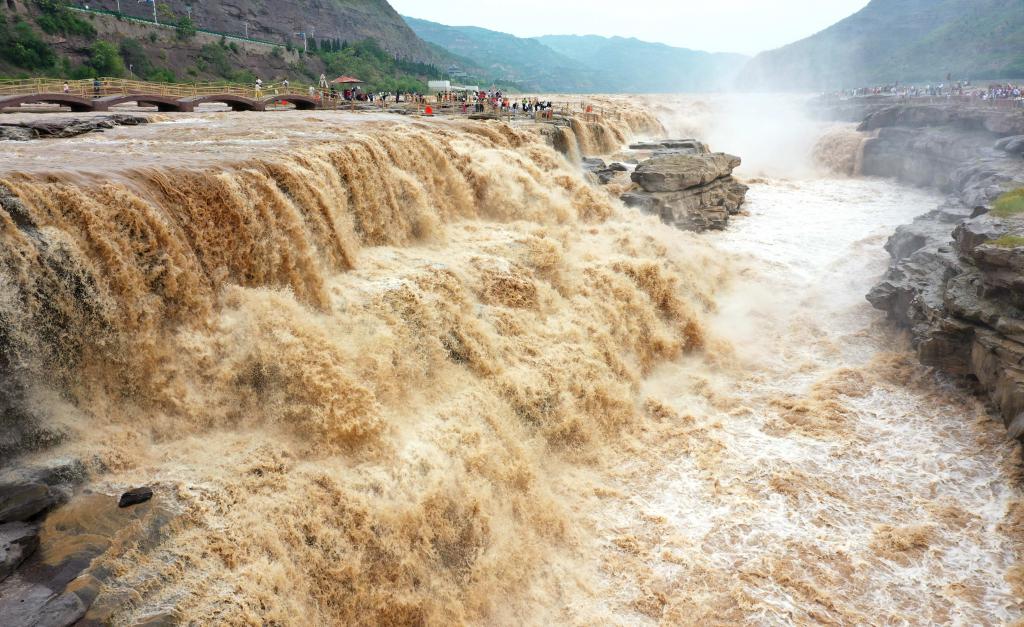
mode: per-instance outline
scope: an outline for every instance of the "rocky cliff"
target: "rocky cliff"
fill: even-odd
[[[891,176],[910,183],[934,187],[950,194],[941,207],[898,229],[887,245],[894,263],[882,282],[869,293],[868,300],[910,331],[921,362],[977,381],[1001,412],[1012,437],[1024,438],[1024,236],[1024,213],[994,208],[1004,192],[1024,186],[1024,112],[961,107],[905,105],[885,109],[868,116],[859,129],[877,134],[864,145],[863,172],[870,175]]]

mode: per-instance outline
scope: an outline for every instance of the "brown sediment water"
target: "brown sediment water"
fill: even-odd
[[[142,548],[131,541],[112,542],[101,558],[106,578],[97,603],[107,621],[122,625],[170,609],[184,622],[199,624],[473,624],[998,623],[1020,618],[1021,507],[1016,447],[964,391],[920,369],[862,298],[884,266],[883,238],[895,226],[938,202],[931,195],[882,182],[825,176],[764,177],[753,183],[747,216],[725,234],[687,235],[625,209],[528,128],[450,121],[397,120],[376,115],[269,114],[176,116],[158,124],[58,142],[17,145],[0,170],[10,200],[0,214],[0,312],[8,345],[37,412],[70,434],[55,454],[85,459],[100,494],[148,483],[176,517]],[[650,117],[628,110],[609,129],[569,128],[584,153],[616,151],[629,136],[653,132]],[[110,528],[91,499],[63,512],[70,529]],[[684,112],[664,126],[706,125],[715,103],[663,102]],[[74,541],[56,536],[52,554],[74,552]]]

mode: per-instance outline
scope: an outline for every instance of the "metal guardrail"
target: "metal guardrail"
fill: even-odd
[[[86,14],[93,14],[107,16],[120,20],[129,21],[162,28],[176,29],[178,25],[171,23],[161,23],[145,18],[103,9],[90,9],[68,6],[67,9]],[[197,26],[196,32],[239,42],[270,46],[287,50],[288,45],[277,42],[246,37],[239,35],[199,28]]]

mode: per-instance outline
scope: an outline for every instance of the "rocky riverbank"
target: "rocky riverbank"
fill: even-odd
[[[1024,438],[1024,218],[1022,214],[993,208],[1004,193],[1024,186],[1024,112],[962,107],[951,105],[899,105],[871,113],[858,129],[875,134],[863,145],[863,174],[893,177],[905,182],[932,187],[950,194],[941,207],[898,229],[886,246],[894,261],[887,275],[868,295],[869,302],[910,331],[921,362],[976,381],[998,407],[1013,438]]]

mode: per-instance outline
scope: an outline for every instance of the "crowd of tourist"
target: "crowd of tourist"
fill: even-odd
[[[890,96],[907,99],[918,98],[956,98],[983,101],[1014,101],[1024,107],[1024,85],[1005,83],[994,83],[986,85],[974,85],[970,80],[941,82],[936,84],[914,85],[895,83],[838,91],[830,95],[841,98],[872,96]]]

